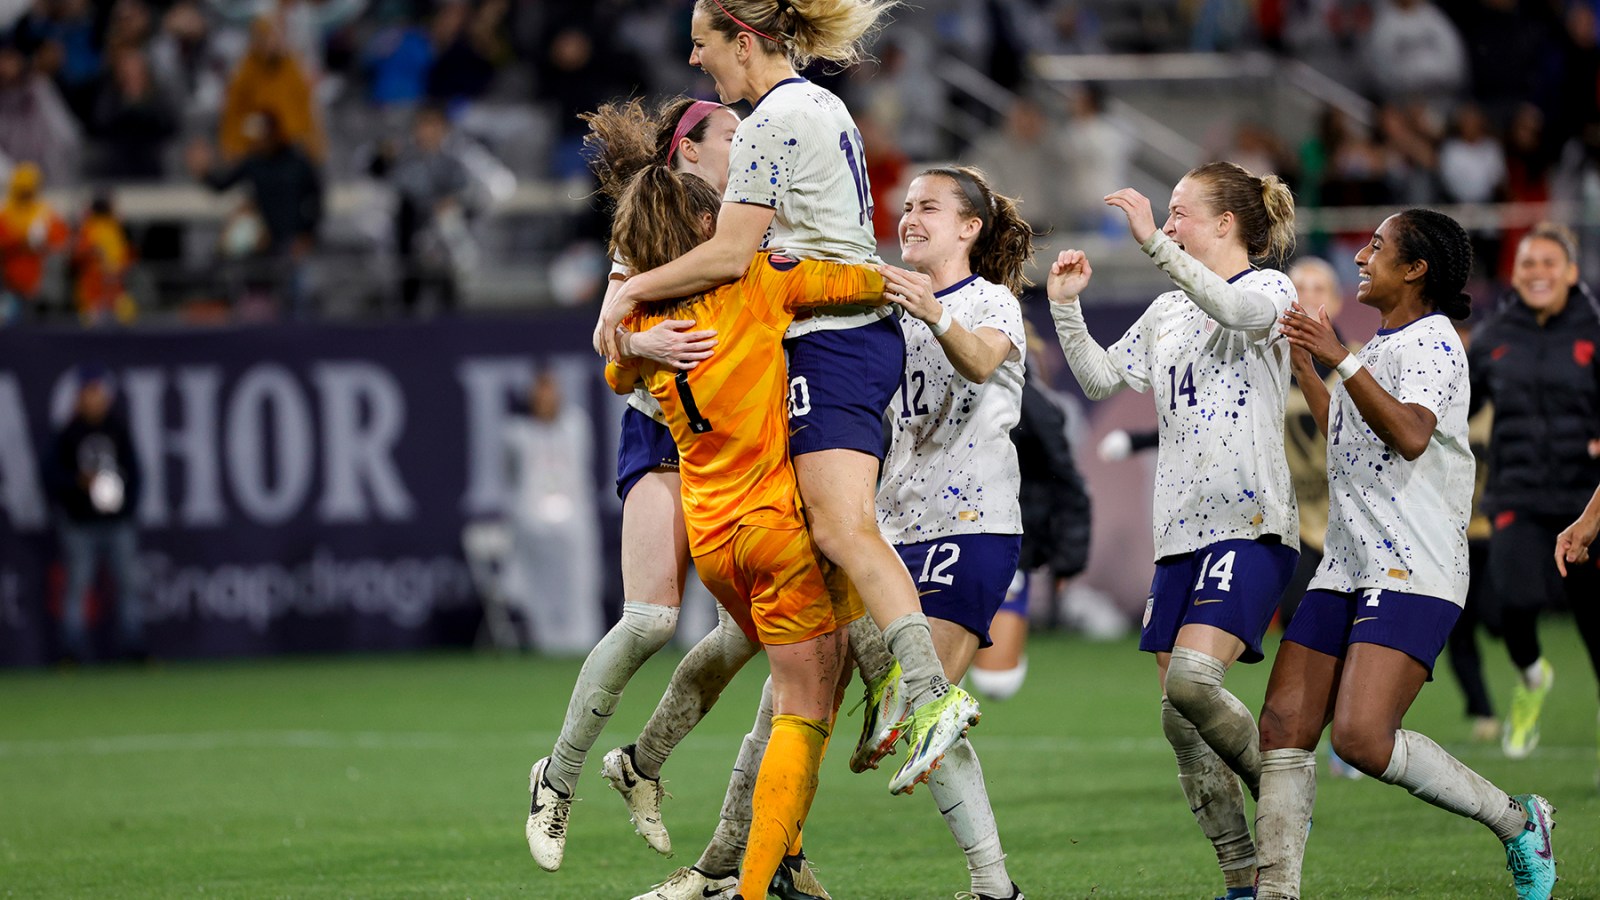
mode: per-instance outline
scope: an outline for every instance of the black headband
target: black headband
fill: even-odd
[[[984,202],[985,194],[975,178],[965,171],[953,168],[935,168],[929,173],[945,176],[955,181],[971,207],[975,209],[984,227],[990,224],[993,212],[992,201]]]

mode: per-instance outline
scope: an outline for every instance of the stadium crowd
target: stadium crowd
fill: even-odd
[[[129,321],[139,306],[182,282],[171,273],[221,271],[206,287],[243,309],[316,314],[310,259],[374,258],[401,263],[369,310],[402,311],[456,306],[459,274],[481,259],[504,261],[519,248],[485,245],[481,215],[517,183],[582,184],[581,113],[622,95],[708,94],[707,79],[683,64],[688,3],[621,0],[582,4],[336,0],[40,0],[0,23],[0,179],[13,183],[0,237],[8,320],[75,311],[85,323]],[[1091,231],[1105,224],[1096,185],[1123,182],[1133,148],[1105,112],[1106,87],[1084,83],[1066,99],[1037,89],[1028,60],[1038,54],[1263,50],[1312,63],[1376,103],[1370,123],[1330,106],[1311,135],[1286,134],[1249,120],[1207,137],[1207,153],[1284,175],[1302,206],[1524,201],[1600,195],[1600,25],[1590,0],[1484,0],[1436,5],[1428,0],[1156,0],[1134,4],[1091,0],[941,0],[903,9],[871,60],[844,69],[814,66],[810,73],[846,99],[864,129],[881,241],[893,236],[886,195],[900,188],[911,162],[958,158],[979,165],[1024,199],[1036,227]],[[131,227],[115,228],[116,189],[127,184],[249,185],[220,225],[149,213]],[[949,89],[935,74],[949,60],[966,63],[1018,98],[1002,116]],[[329,221],[333,186],[371,180],[380,190],[346,224]],[[547,250],[604,237],[598,214],[564,213]],[[1478,236],[1485,277],[1505,277],[1518,233]],[[34,182],[48,190],[87,185],[80,209],[29,200]],[[948,125],[964,111],[994,126],[988,134]],[[57,226],[73,225],[74,243]]]

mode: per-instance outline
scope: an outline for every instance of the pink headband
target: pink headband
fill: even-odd
[[[734,16],[719,0],[711,0],[725,15],[739,26],[749,32],[766,39],[775,43],[779,43],[778,39],[756,29]]]
[[[679,143],[690,132],[707,116],[713,111],[722,108],[722,104],[709,101],[696,100],[684,112],[675,128],[666,158],[665,165],[671,165]]]

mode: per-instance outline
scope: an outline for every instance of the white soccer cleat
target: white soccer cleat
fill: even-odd
[[[666,856],[672,855],[671,839],[662,821],[661,807],[663,791],[659,780],[647,778],[639,773],[633,765],[631,745],[611,750],[603,757],[602,774],[613,789],[621,795],[627,805],[636,830],[656,852]]]
[[[535,763],[530,773],[530,805],[525,832],[531,854],[538,865],[546,871],[557,871],[562,863],[567,833],[567,824],[572,802],[572,797],[563,797],[546,781],[545,776],[550,760],[547,756]]]
[[[637,896],[632,900],[720,900],[726,900],[733,897],[738,885],[737,875],[715,878],[694,867],[682,867],[665,881],[655,886],[647,893]]]

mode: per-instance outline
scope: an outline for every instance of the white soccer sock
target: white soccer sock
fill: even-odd
[[[738,870],[744,854],[752,818],[753,791],[763,756],[771,734],[773,709],[772,704],[772,684],[770,676],[764,685],[757,717],[751,731],[743,739],[727,788],[718,823],[711,840],[695,865],[702,872],[718,876]]]
[[[613,712],[627,683],[642,664],[670,640],[675,630],[679,612],[678,608],[630,601],[623,604],[622,617],[591,651],[580,670],[563,724],[546,771],[546,781],[562,795],[571,796],[588,754]]]
[[[1296,748],[1268,750],[1262,756],[1261,791],[1256,811],[1255,828],[1258,858],[1257,897],[1272,900],[1299,900],[1303,860],[1316,794],[1316,757],[1314,752]]]
[[[909,705],[914,708],[944,696],[949,686],[931,640],[931,630],[925,615],[918,612],[905,615],[893,621],[883,632],[885,641],[894,657],[900,662]]]
[[[1227,666],[1220,660],[1190,648],[1178,647],[1173,650],[1167,673],[1166,693],[1175,709],[1196,728],[1209,746],[1242,780],[1253,796],[1258,796],[1261,765],[1258,727],[1248,708],[1222,686]]]
[[[718,606],[719,624],[690,650],[674,671],[664,694],[635,743],[634,762],[640,774],[652,779],[658,778],[663,764],[672,751],[714,704],[731,679],[760,649],[760,645],[750,641],[728,613]]]
[[[865,684],[870,685],[883,677],[892,667],[894,659],[888,648],[884,636],[870,616],[864,615],[847,625],[852,657]]]
[[[1005,859],[978,756],[969,741],[964,738],[950,748],[939,767],[933,771],[928,781],[929,790],[956,841],[966,856],[970,875],[972,892],[981,896],[1004,896],[1009,894],[1012,882],[1004,864]]]
[[[1545,686],[1545,660],[1542,656],[1534,663],[1522,670],[1521,674],[1525,687],[1529,690],[1538,690]]]
[[[1027,657],[1023,656],[1016,667],[1003,670],[993,670],[974,667],[969,669],[968,676],[977,692],[987,699],[1006,700],[1016,695],[1025,681],[1027,670]]]
[[[1425,735],[1401,729],[1396,732],[1393,752],[1387,768],[1379,777],[1382,782],[1404,786],[1411,794],[1433,805],[1485,824],[1505,843],[1523,832],[1527,818],[1526,811],[1516,800],[1455,758]]]
[[[1228,888],[1252,885],[1255,876],[1256,854],[1244,813],[1243,793],[1236,776],[1207,744],[1194,725],[1182,716],[1166,697],[1162,700],[1162,729],[1174,751],[1178,766],[1180,784],[1190,808],[1203,832],[1212,843]]]

